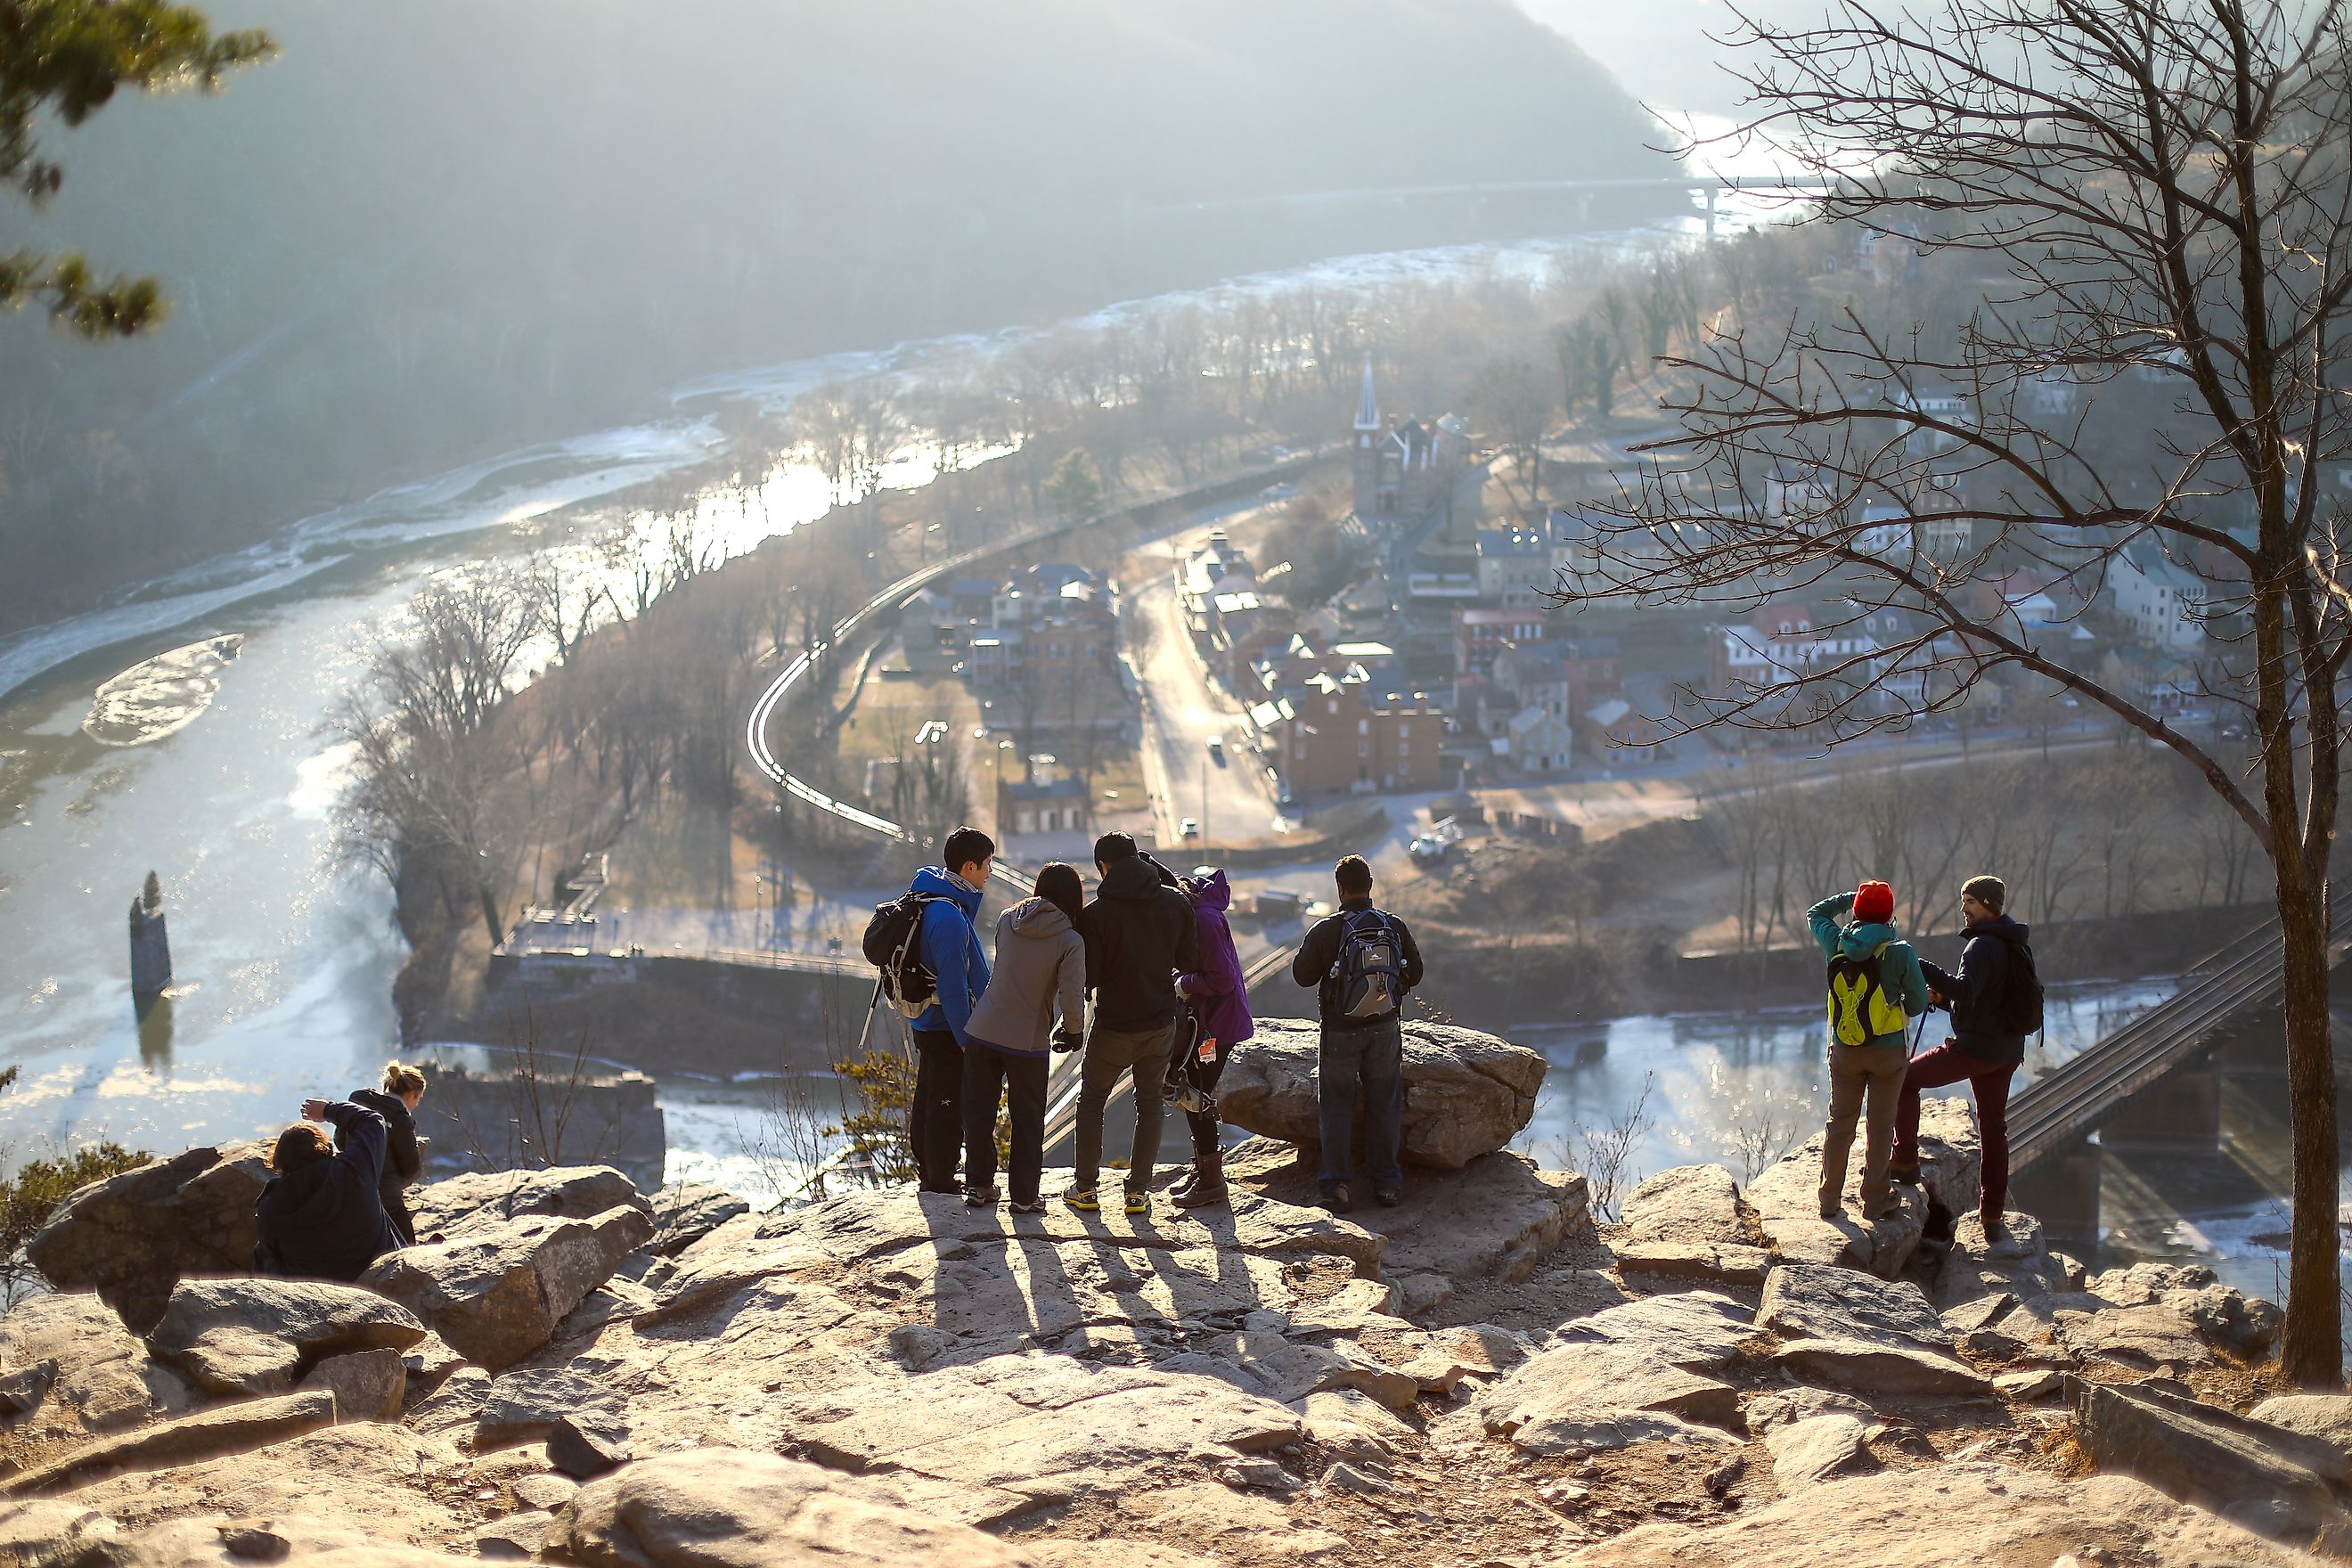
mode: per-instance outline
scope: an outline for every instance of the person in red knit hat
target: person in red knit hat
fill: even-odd
[[[1906,1068],[1906,1033],[1908,1017],[1924,1016],[1931,1005],[1927,982],[1916,953],[1895,930],[1893,889],[1884,881],[1865,880],[1853,892],[1832,895],[1809,910],[1809,924],[1827,960],[1830,1103],[1822,1155],[1820,1211],[1825,1220],[1843,1216],[1843,1194],[1856,1121],[1867,1102],[1864,1160],[1859,1195],[1864,1218],[1877,1217],[1895,1207],[1890,1167]]]

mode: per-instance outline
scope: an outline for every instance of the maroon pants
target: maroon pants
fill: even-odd
[[[1997,1224],[2004,1209],[2009,1174],[2009,1158],[2006,1110],[2014,1065],[1993,1065],[1948,1041],[1914,1059],[1907,1068],[1898,1105],[1893,1163],[1899,1167],[1916,1167],[1919,1160],[1918,1137],[1921,1090],[1969,1081],[1977,1109],[1982,1147],[1980,1215],[1988,1225]]]

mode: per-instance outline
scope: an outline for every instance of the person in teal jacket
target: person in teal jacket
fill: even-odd
[[[1856,1121],[1867,1102],[1864,1168],[1859,1195],[1864,1218],[1875,1218],[1895,1207],[1890,1172],[1895,1121],[1908,1059],[1906,1045],[1908,1020],[1929,1011],[1931,995],[1918,956],[1893,924],[1894,894],[1884,881],[1864,881],[1855,891],[1825,898],[1808,911],[1809,925],[1827,961],[1830,1103],[1823,1150],[1819,1210],[1825,1220],[1842,1217],[1843,1190]]]

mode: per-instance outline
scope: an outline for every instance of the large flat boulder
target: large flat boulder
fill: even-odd
[[[22,1496],[52,1492],[82,1484],[108,1473],[129,1469],[151,1469],[241,1452],[334,1424],[337,1411],[331,1392],[310,1390],[276,1397],[240,1402],[172,1419],[79,1447],[36,1468],[0,1480],[0,1493]]]
[[[1548,1063],[1538,1053],[1476,1031],[1410,1021],[1403,1026],[1405,1095],[1402,1153],[1408,1163],[1444,1170],[1460,1170],[1479,1155],[1505,1149],[1530,1120]],[[1299,1144],[1320,1144],[1318,1113],[1318,1026],[1305,1021],[1265,1020],[1246,1048],[1237,1054],[1219,1084],[1218,1098],[1223,1121],[1250,1131]]]
[[[1978,1397],[1990,1397],[1995,1391],[1990,1380],[1967,1363],[1949,1354],[1897,1342],[1838,1339],[1798,1339],[1782,1343],[1772,1354],[1773,1364],[1803,1380],[1826,1384],[1864,1394]]]
[[[134,1331],[142,1331],[159,1318],[177,1280],[184,1275],[249,1271],[257,1240],[253,1206],[269,1175],[260,1144],[244,1143],[196,1148],[93,1184],[71,1194],[26,1246],[26,1257],[58,1290],[95,1289]]]
[[[271,1524],[299,1546],[315,1531],[362,1531],[380,1541],[442,1537],[460,1528],[462,1502],[446,1483],[460,1458],[450,1443],[387,1423],[365,1422],[344,1411],[341,1425],[318,1427],[256,1447],[173,1460],[168,1472],[131,1471],[79,1486],[68,1497],[135,1530],[189,1514],[192,1509]]]
[[[1947,1349],[1952,1342],[1950,1332],[1921,1288],[1909,1280],[1889,1280],[1847,1268],[1788,1263],[1773,1269],[1767,1279],[1756,1320],[1758,1328],[1784,1339],[1843,1339]]]
[[[2335,1556],[2352,1552],[2352,1458],[2335,1444],[2150,1387],[2068,1380],[2075,1417],[2075,1437],[2082,1450],[2100,1469],[2131,1475],[2174,1497],[2206,1507],[2268,1537],[2314,1542]]]
[[[647,1458],[583,1486],[558,1516],[548,1543],[584,1568],[899,1568],[908,1564],[954,1563],[965,1568],[1020,1568],[1028,1562],[1020,1551],[959,1521],[887,1501],[887,1482],[761,1453],[710,1448]]]
[[[1865,1475],[1830,1479],[1715,1525],[1651,1522],[1552,1561],[1570,1568],[1806,1568],[1818,1564],[1867,1564],[1871,1568],[1948,1568],[1963,1563],[2045,1568],[2073,1556],[2076,1563],[2233,1564],[2241,1568],[2315,1568],[2316,1559],[2269,1542],[2126,1477],[2095,1477],[2084,1483],[1990,1461],[1948,1464],[1900,1476]]]
[[[1751,1239],[1739,1211],[1738,1187],[1728,1169],[1719,1165],[1701,1164],[1668,1168],[1643,1180],[1623,1201],[1621,1240],[1631,1245],[1655,1243],[1748,1245]]]
[[[2271,1397],[2256,1405],[2249,1414],[2252,1419],[2331,1443],[2352,1454],[2352,1394],[2290,1394]]]
[[[408,1201],[420,1242],[435,1237],[455,1237],[471,1227],[529,1215],[589,1219],[619,1206],[635,1207],[651,1218],[655,1208],[625,1173],[609,1165],[593,1165],[467,1173],[409,1189]]]
[[[1563,1345],[1604,1345],[1648,1351],[1676,1365],[1694,1370],[1720,1368],[1737,1357],[1743,1343],[1756,1334],[1746,1306],[1735,1299],[1710,1291],[1692,1290],[1637,1299],[1568,1321],[1556,1335]]]
[[[17,1302],[0,1321],[0,1388],[6,1389],[6,1423],[29,1433],[68,1438],[115,1430],[188,1409],[193,1398],[187,1381],[176,1369],[154,1359],[146,1346],[125,1329],[118,1314],[93,1292],[78,1291],[36,1295]]]
[[[1655,1440],[1730,1444],[1736,1441],[1724,1428],[1738,1423],[1738,1392],[1730,1384],[1680,1366],[1656,1350],[1629,1345],[1569,1344],[1545,1351],[1479,1394],[1474,1406],[1486,1431],[1533,1455],[1578,1457]]]
[[[379,1259],[361,1283],[403,1305],[459,1352],[495,1373],[547,1344],[557,1324],[612,1275],[625,1257],[652,1238],[653,1224],[643,1207],[625,1205],[586,1220],[536,1214],[467,1222],[447,1241],[403,1249]]]
[[[1750,1184],[1744,1195],[1769,1247],[1787,1262],[1861,1268],[1890,1280],[1901,1272],[1924,1236],[1934,1203],[1942,1203],[1954,1215],[1974,1208],[1981,1156],[1973,1111],[1965,1100],[1945,1098],[1923,1100],[1921,1129],[1922,1179],[1919,1185],[1896,1184],[1893,1211],[1877,1215],[1864,1215],[1859,1195],[1860,1159],[1851,1160],[1843,1197],[1845,1216],[1829,1221],[1821,1217],[1819,1191],[1822,1139],[1820,1133],[1763,1172]]]
[[[404,1352],[425,1340],[427,1331],[412,1312],[374,1291],[333,1282],[263,1278],[184,1279],[175,1286],[162,1317],[146,1339],[154,1354],[178,1367],[194,1385],[220,1394],[283,1393],[318,1361],[368,1350]]]

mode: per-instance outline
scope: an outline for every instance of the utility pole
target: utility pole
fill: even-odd
[[[1202,788],[1201,831],[1202,846],[1205,850],[1210,840],[1209,763],[1204,760],[1202,763]]]

